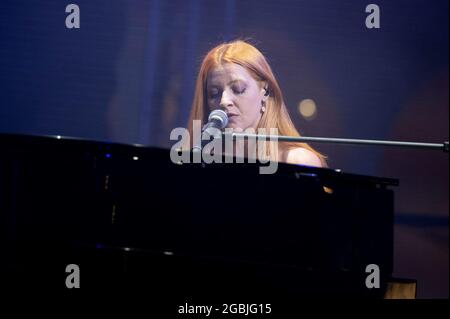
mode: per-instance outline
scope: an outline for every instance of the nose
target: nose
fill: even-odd
[[[224,90],[221,97],[220,106],[221,109],[226,109],[228,107],[232,106],[233,104],[231,97],[227,90]]]

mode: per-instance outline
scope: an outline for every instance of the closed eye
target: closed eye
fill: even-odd
[[[216,98],[220,96],[220,92],[216,91],[212,92],[208,92],[210,93],[208,94],[209,98]]]
[[[236,94],[241,94],[245,93],[246,89],[247,88],[242,88],[244,89],[233,89],[233,92]]]

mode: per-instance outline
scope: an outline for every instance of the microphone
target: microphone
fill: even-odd
[[[202,130],[202,134],[206,132],[209,136],[213,136],[216,134],[214,134],[217,129],[220,130],[226,127],[228,123],[228,118],[227,113],[222,110],[218,109],[211,112],[208,118],[208,122],[203,126]]]
[[[200,153],[207,140],[213,138],[221,137],[221,130],[227,126],[228,122],[228,115],[222,110],[218,109],[211,112],[208,117],[208,121],[203,127],[200,134],[200,139],[199,144],[194,143],[192,151],[196,153]]]

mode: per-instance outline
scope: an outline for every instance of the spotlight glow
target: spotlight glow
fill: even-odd
[[[298,110],[299,112],[305,119],[310,120],[314,119],[317,113],[317,109],[316,104],[312,99],[303,99],[298,105]]]

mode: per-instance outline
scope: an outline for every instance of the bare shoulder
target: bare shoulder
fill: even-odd
[[[306,165],[307,166],[322,167],[322,163],[319,157],[313,152],[307,149],[299,147],[300,148],[295,148],[288,150],[285,158],[287,163],[294,164]]]

